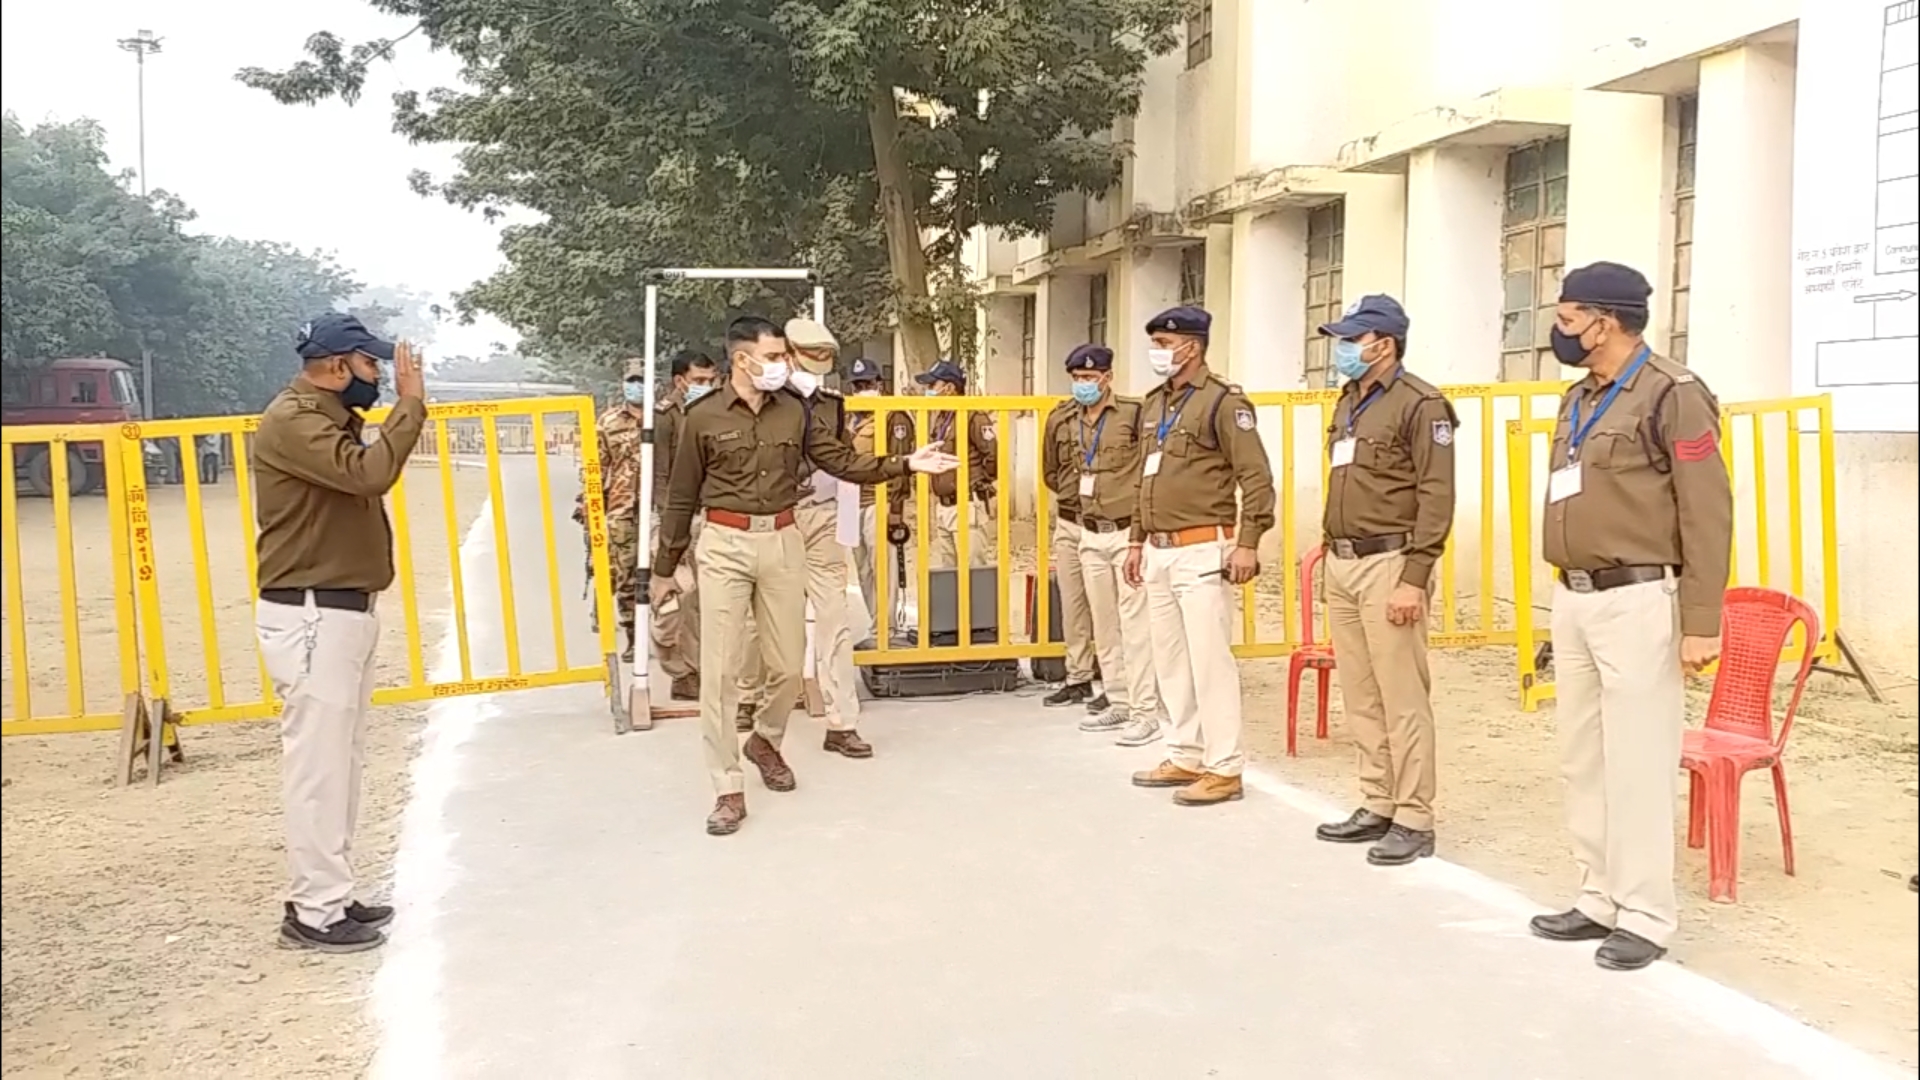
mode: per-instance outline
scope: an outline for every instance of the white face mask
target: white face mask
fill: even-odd
[[[881,396],[879,389],[871,389],[860,390],[855,392],[854,396],[871,397],[876,397]]]
[[[795,370],[787,378],[788,384],[806,396],[811,396],[818,389],[820,382],[818,377],[803,370]]]
[[[1148,349],[1147,356],[1149,368],[1156,376],[1167,377],[1174,373],[1177,367],[1174,350],[1161,348]]]
[[[787,364],[781,361],[769,361],[764,363],[759,373],[752,375],[751,380],[753,386],[763,392],[775,392],[783,388],[788,383],[789,373]]]

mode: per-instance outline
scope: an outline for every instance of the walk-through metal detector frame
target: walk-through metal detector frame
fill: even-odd
[[[650,564],[653,543],[651,513],[654,473],[654,423],[658,377],[658,296],[661,285],[687,281],[806,281],[812,284],[812,319],[824,324],[824,289],[812,268],[667,268],[646,273],[644,320],[646,338],[644,356],[647,375],[645,382],[638,534],[638,589],[634,635],[635,661],[629,666],[625,712],[616,709],[616,732],[652,728],[654,720],[696,715],[699,708],[656,708],[651,704],[649,683],[653,658],[650,625]]]

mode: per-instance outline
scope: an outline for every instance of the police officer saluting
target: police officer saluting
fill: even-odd
[[[1275,494],[1270,464],[1260,438],[1253,407],[1240,388],[1211,374],[1204,361],[1212,317],[1197,307],[1177,307],[1154,317],[1145,328],[1153,344],[1148,356],[1153,372],[1166,380],[1145,397],[1143,429],[1151,440],[1144,449],[1137,510],[1123,572],[1129,584],[1147,589],[1150,632],[1158,685],[1171,719],[1166,761],[1131,778],[1137,787],[1178,788],[1173,801],[1183,805],[1212,805],[1242,798],[1241,697],[1237,663],[1231,651],[1237,587],[1258,575],[1257,544],[1275,520]]]
[[[702,598],[701,715],[706,761],[718,796],[706,830],[715,836],[737,832],[746,815],[740,745],[733,725],[738,708],[741,641],[746,618],[753,618],[771,692],[743,749],[770,791],[793,791],[796,778],[778,750],[803,680],[807,559],[794,511],[802,487],[816,467],[855,484],[902,480],[910,470],[938,473],[956,468],[957,460],[926,447],[907,457],[876,458],[855,453],[839,436],[843,419],[836,410],[808,405],[804,397],[788,388],[790,355],[780,327],[760,317],[736,318],[726,333],[732,369],[725,385],[688,408],[678,445],[654,568],[675,567],[688,546],[694,514],[704,516],[695,561]],[[652,603],[664,603],[680,590],[671,574],[652,578]]]
[[[1732,503],[1729,476],[1718,449],[1719,409],[1713,394],[1685,367],[1652,353],[1643,340],[1652,290],[1642,274],[1624,265],[1602,262],[1572,271],[1564,277],[1551,343],[1560,362],[1589,370],[1563,399],[1555,432],[1542,531],[1545,560],[1557,569],[1552,626],[1567,817],[1581,884],[1571,911],[1533,918],[1533,933],[1556,941],[1601,940],[1595,962],[1613,970],[1641,970],[1663,955],[1677,925],[1674,810],[1688,673],[1697,673],[1719,657],[1722,596],[1729,576]]]
[[[257,486],[258,637],[266,670],[283,705],[281,717],[284,826],[290,882],[279,938],[289,946],[332,952],[353,952],[378,947],[394,909],[357,902],[350,858],[360,798],[366,727],[374,683],[379,627],[375,601],[394,582],[393,537],[382,499],[398,480],[426,422],[423,375],[417,360],[372,334],[353,316],[330,313],[307,323],[296,340],[304,371],[270,403],[262,416],[251,447]],[[379,403],[382,362],[394,362],[397,402],[372,441],[364,441],[362,411]]]
[[[1319,827],[1316,836],[1330,842],[1373,844],[1367,860],[1377,865],[1401,865],[1434,853],[1435,738],[1427,654],[1429,585],[1451,529],[1455,505],[1454,442],[1456,415],[1438,390],[1402,367],[1410,321],[1400,304],[1388,295],[1363,296],[1338,322],[1321,327],[1319,333],[1334,338],[1331,362],[1345,380],[1328,435],[1330,474],[1323,518],[1329,621],[1348,725],[1357,745],[1362,806],[1345,821]]]

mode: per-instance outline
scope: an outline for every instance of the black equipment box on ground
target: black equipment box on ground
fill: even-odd
[[[907,698],[1007,692],[1017,689],[1021,678],[1017,660],[1000,660],[920,662],[861,666],[861,679],[874,697]],[[930,570],[928,584],[928,643],[935,647],[951,647],[959,643],[957,572],[951,569]],[[998,603],[995,568],[978,566],[970,572],[970,643],[990,645],[998,642]],[[907,630],[892,634],[890,647],[911,651],[919,646],[917,635]],[[871,640],[856,647],[863,650],[875,647]]]

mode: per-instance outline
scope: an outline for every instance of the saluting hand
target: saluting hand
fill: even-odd
[[[1124,560],[1122,569],[1123,577],[1127,584],[1136,588],[1142,587],[1144,583],[1142,571],[1143,555],[1143,548],[1138,545],[1130,545]]]
[[[908,456],[907,461],[911,471],[932,474],[940,474],[953,471],[958,468],[959,459],[953,455],[940,451],[938,444],[929,444],[918,449]]]
[[[1721,639],[1719,635],[1705,637],[1697,636],[1682,636],[1680,648],[1680,657],[1683,668],[1688,674],[1700,674],[1720,657],[1721,649]]]
[[[1253,580],[1258,574],[1260,569],[1256,550],[1251,548],[1236,546],[1227,557],[1224,569],[1227,580],[1234,585],[1243,585]]]
[[[1395,586],[1387,601],[1387,617],[1390,624],[1397,626],[1413,625],[1427,617],[1427,598],[1424,590],[1404,582]]]
[[[674,576],[668,575],[664,576],[655,574],[651,576],[650,585],[650,603],[656,607],[662,606],[680,593],[680,585]]]
[[[395,350],[394,367],[394,383],[396,395],[402,399],[411,398],[424,401],[425,396],[423,366],[411,346],[403,345]]]

